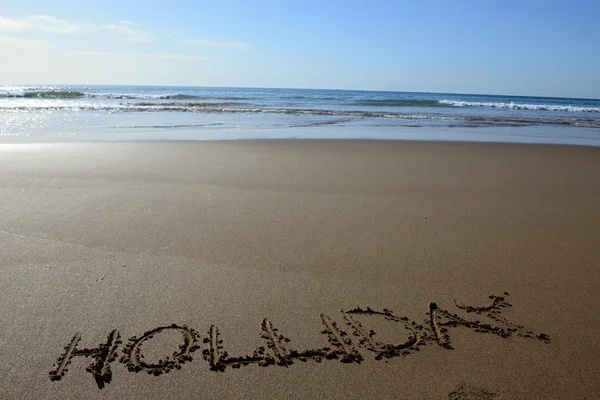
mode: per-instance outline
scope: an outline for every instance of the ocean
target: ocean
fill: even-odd
[[[335,138],[468,141],[566,144],[600,146],[600,99],[584,99],[460,94],[339,90],[193,87],[132,86],[0,85],[0,142],[126,141],[131,140],[219,140],[265,138]]]

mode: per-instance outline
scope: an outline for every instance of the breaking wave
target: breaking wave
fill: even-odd
[[[75,91],[46,90],[43,91],[30,91],[18,93],[0,93],[0,98],[34,98],[57,99],[71,99],[85,97],[87,94]]]
[[[96,98],[118,99],[131,100],[187,100],[206,99],[215,100],[238,101],[251,100],[254,98],[229,96],[222,97],[210,95],[200,96],[202,95],[176,94],[137,94],[127,93],[123,94],[117,93],[92,93],[87,95],[87,97]]]
[[[91,93],[86,96],[88,97],[95,98],[99,98],[132,100],[136,99],[159,100],[188,100],[201,98],[199,96],[180,94],[153,95],[145,94],[138,94],[104,93]]]
[[[128,110],[133,109],[140,107],[158,111],[171,111],[175,109],[178,110],[183,111],[187,109],[201,109],[209,107],[225,107],[233,105],[237,103],[225,102],[163,102],[159,103],[153,102],[140,102],[138,103],[133,103],[124,107]],[[145,111],[144,109],[139,111]]]
[[[66,99],[89,98],[107,99],[128,100],[190,100],[206,98],[212,99],[236,101],[241,100],[251,100],[251,98],[241,97],[224,97],[202,96],[177,93],[175,94],[161,94],[111,93],[84,93],[76,91],[42,90],[38,91],[10,92],[0,92],[0,98],[27,98],[32,99],[36,98],[45,99]]]
[[[69,102],[55,102],[50,104],[40,101],[34,105],[30,104],[20,106],[15,104],[9,105],[0,104],[0,111],[27,112],[63,110],[68,111],[96,111],[119,112],[191,112],[211,114],[248,114],[324,116],[346,118],[388,118],[409,120],[448,121],[463,121],[470,124],[474,123],[496,125],[506,124],[514,126],[537,125],[556,125],[600,128],[600,120],[591,119],[555,118],[516,118],[488,116],[462,116],[456,115],[450,116],[435,114],[417,114],[394,112],[355,111],[316,109],[247,107],[249,108],[240,107],[241,103],[221,102],[144,102],[111,104],[107,103]]]
[[[455,107],[473,107],[496,108],[504,109],[527,110],[549,111],[570,112],[577,112],[600,113],[600,107],[586,107],[567,105],[541,104],[529,104],[509,102],[476,102],[466,101],[444,100],[439,100],[439,103],[443,105]]]

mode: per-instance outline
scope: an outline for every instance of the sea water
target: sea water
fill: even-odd
[[[267,138],[334,138],[440,140],[570,144],[600,146],[600,100],[585,99],[458,94],[306,89],[128,86],[0,85],[0,142],[171,140],[217,140]]]

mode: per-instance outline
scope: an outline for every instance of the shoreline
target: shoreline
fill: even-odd
[[[171,145],[182,144],[253,143],[292,143],[296,142],[301,143],[354,143],[382,143],[416,145],[456,145],[475,146],[479,145],[486,146],[503,146],[508,147],[512,146],[521,147],[549,147],[586,148],[599,149],[600,145],[573,144],[555,143],[485,141],[426,139],[399,139],[377,138],[334,138],[328,137],[324,138],[304,137],[284,137],[280,138],[243,138],[221,139],[148,139],[118,140],[45,141],[11,142],[4,142],[0,141],[0,146],[25,145],[67,145],[122,144],[126,145],[145,144],[156,144],[163,143]]]

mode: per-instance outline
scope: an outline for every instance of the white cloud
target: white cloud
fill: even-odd
[[[104,28],[123,37],[127,40],[131,42],[145,42],[149,41],[151,35],[145,32],[143,32],[132,27],[138,25],[133,22],[129,21],[117,21],[116,23],[105,26]]]
[[[44,31],[52,33],[62,33],[66,34],[75,33],[78,31],[78,27],[73,23],[60,19],[48,16],[40,15],[35,16],[30,16],[26,19],[35,27]]]
[[[80,32],[84,33],[100,29],[111,32],[113,37],[130,42],[138,43],[143,42],[147,43],[155,41],[161,42],[168,39],[168,35],[165,37],[164,33],[156,32],[153,33],[139,29],[139,25],[132,21],[128,20],[120,20],[110,24],[102,26],[87,22],[81,22],[76,23],[50,16],[44,15],[30,15],[23,18],[16,18],[0,16],[0,32],[17,32],[30,30],[58,34],[72,34]],[[216,39],[196,38],[191,37],[180,31],[176,31],[172,36],[179,37],[182,42],[188,45],[215,48],[241,50],[249,51],[253,50],[253,46],[249,43],[241,41]]]
[[[70,53],[85,56],[112,57],[125,58],[151,59],[166,60],[214,60],[214,58],[180,54],[166,53],[148,53],[126,52],[117,52],[95,51],[67,51]]]
[[[111,25],[107,25],[105,28],[111,31],[128,35],[131,35],[137,33],[134,29],[128,27],[120,24],[115,24]]]
[[[236,49],[245,50],[252,50],[253,46],[249,43],[237,41],[216,40],[208,39],[195,39],[191,38],[186,40],[187,43],[195,45],[210,47],[216,47]]]
[[[0,31],[17,31],[26,29],[28,27],[28,23],[22,20],[17,20],[7,17],[0,16]]]
[[[39,30],[50,33],[63,34],[72,34],[78,32],[78,26],[71,22],[61,19],[44,15],[32,15],[21,19],[16,19],[8,17],[4,17],[0,16],[0,31],[12,31],[35,30]]]
[[[19,37],[7,35],[0,35],[0,45],[16,45],[20,47],[37,47],[44,46],[48,45],[48,42],[41,40],[35,40]]]

